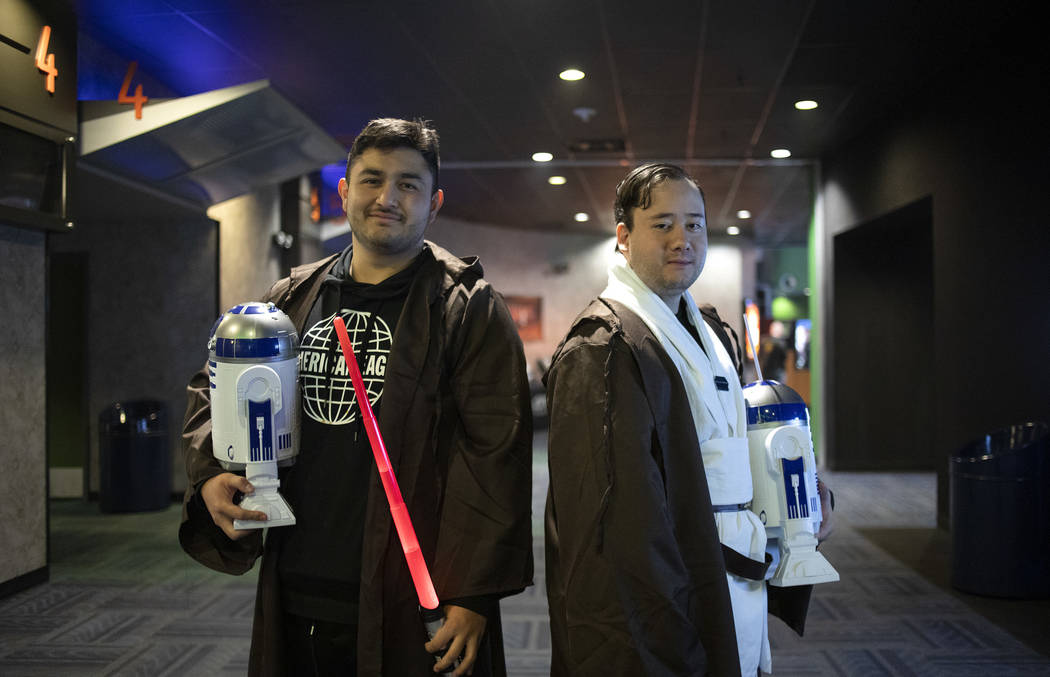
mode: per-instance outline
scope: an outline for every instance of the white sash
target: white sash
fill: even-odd
[[[739,381],[731,358],[721,342],[703,319],[689,292],[683,293],[689,318],[701,339],[703,350],[667,305],[641,281],[624,259],[620,258],[610,266],[608,286],[600,296],[621,303],[637,315],[657,338],[677,368],[684,384],[693,417],[712,500],[715,505],[749,502],[752,498],[753,490],[746,435],[746,421]],[[719,390],[714,380],[720,376],[729,387],[725,390]]]

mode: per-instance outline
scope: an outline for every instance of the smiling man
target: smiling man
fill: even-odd
[[[531,584],[531,411],[522,345],[502,298],[484,281],[478,259],[462,260],[423,238],[441,207],[437,132],[421,121],[382,119],[370,122],[353,143],[339,191],[352,233],[352,244],[339,254],[292,270],[291,276],[277,282],[267,296],[293,320],[300,334],[301,442],[296,464],[281,474],[282,491],[297,517],[295,526],[270,529],[264,546],[260,530],[234,530],[233,519],[266,519],[235,504],[235,493],[253,491],[245,477],[223,472],[212,457],[209,388],[206,370],[192,380],[184,430],[190,486],[179,540],[190,555],[220,572],[243,573],[262,555],[250,658],[251,675],[424,675],[459,663],[453,674],[505,675],[498,600]],[[346,322],[399,484],[445,613],[444,627],[427,643],[412,584],[333,329],[336,314]],[[440,662],[427,653],[448,649]]]
[[[546,572],[552,636],[552,675],[577,677],[619,675],[753,675],[771,669],[766,621],[765,528],[749,508],[752,492],[744,403],[738,375],[719,322],[703,316],[687,290],[703,271],[708,246],[705,201],[697,183],[678,166],[648,163],[630,172],[617,188],[615,207],[618,259],[610,267],[607,288],[577,319],[553,359],[548,375],[550,485],[546,514]],[[807,595],[790,609],[804,613]]]

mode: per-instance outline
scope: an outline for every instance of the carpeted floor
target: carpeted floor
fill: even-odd
[[[988,601],[952,591],[947,585],[946,534],[934,528],[934,479],[932,474],[825,474],[837,497],[836,531],[821,549],[842,575],[841,582],[816,587],[805,638],[799,638],[774,618],[770,630],[776,676],[965,676],[1050,675],[1050,611],[1046,602]],[[184,675],[242,675],[246,672],[255,572],[239,578],[214,573],[194,563],[180,551],[175,536],[180,513],[177,506],[155,513],[100,515],[96,504],[73,501],[52,502],[51,581],[0,601],[0,675],[140,675],[150,677]],[[519,677],[549,673],[549,632],[543,587],[542,508],[546,486],[545,439],[537,437],[534,496],[534,531],[537,571],[535,586],[502,604],[510,675]]]

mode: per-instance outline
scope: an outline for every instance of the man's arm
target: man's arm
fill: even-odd
[[[561,355],[548,378],[548,398],[551,420],[549,450],[551,485],[548,525],[558,543],[557,572],[548,571],[548,587],[555,581],[564,597],[564,617],[551,622],[565,626],[570,675],[646,674],[657,675],[704,675],[708,669],[706,652],[692,617],[700,600],[683,562],[666,499],[662,472],[655,459],[653,420],[635,364],[625,346],[582,344]]]

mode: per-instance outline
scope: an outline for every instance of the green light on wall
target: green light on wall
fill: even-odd
[[[808,312],[808,306],[805,297],[794,299],[790,297],[783,296],[779,296],[772,299],[771,308],[773,320],[783,321],[792,321],[809,317]]]

